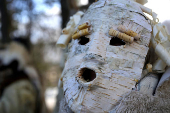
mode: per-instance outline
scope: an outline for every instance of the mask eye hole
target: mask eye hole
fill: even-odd
[[[79,42],[77,42],[81,45],[84,45],[88,43],[89,42],[89,38],[88,38],[84,36],[83,36],[79,38]]]
[[[122,40],[116,37],[112,37],[112,39],[110,41],[110,45],[115,46],[119,46],[127,44]]]

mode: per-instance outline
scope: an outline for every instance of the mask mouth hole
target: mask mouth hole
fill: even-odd
[[[110,41],[110,45],[115,46],[119,46],[127,44],[122,40],[117,37],[112,37],[112,39]]]
[[[84,45],[88,43],[89,42],[89,38],[88,38],[84,36],[80,37],[78,44],[79,43],[80,45]]]
[[[96,72],[88,68],[82,68],[80,72],[79,78],[80,76],[84,81],[88,82],[93,81],[96,77]]]

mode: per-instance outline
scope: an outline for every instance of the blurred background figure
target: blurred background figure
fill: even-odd
[[[20,38],[17,38],[17,42],[12,41],[7,44],[0,44],[0,112],[3,113],[45,113],[47,112],[45,108],[44,98],[41,85],[41,78],[33,66],[31,62],[32,62],[28,51],[21,43],[23,43],[23,39],[20,44],[19,39]]]

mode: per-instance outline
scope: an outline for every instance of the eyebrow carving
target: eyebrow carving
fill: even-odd
[[[79,31],[80,30],[85,29],[90,27],[91,25],[90,21],[88,21],[83,24],[78,26]]]
[[[122,32],[128,35],[133,37],[137,40],[141,39],[140,38],[140,35],[137,33],[129,29],[126,29],[125,26],[121,25],[117,28],[120,32]]]
[[[76,33],[72,35],[72,39],[75,39],[73,40],[80,38],[82,36],[89,35],[90,33],[90,29],[88,28],[81,30]]]
[[[134,38],[133,37],[126,35],[128,34],[122,33],[113,29],[111,29],[110,28],[109,35],[120,38],[121,39],[127,42],[128,42],[132,43],[134,40]]]

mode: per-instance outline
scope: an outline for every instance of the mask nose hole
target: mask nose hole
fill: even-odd
[[[88,82],[93,81],[96,77],[96,72],[88,68],[82,68],[80,71],[80,73],[79,78],[80,76],[82,80]]]

